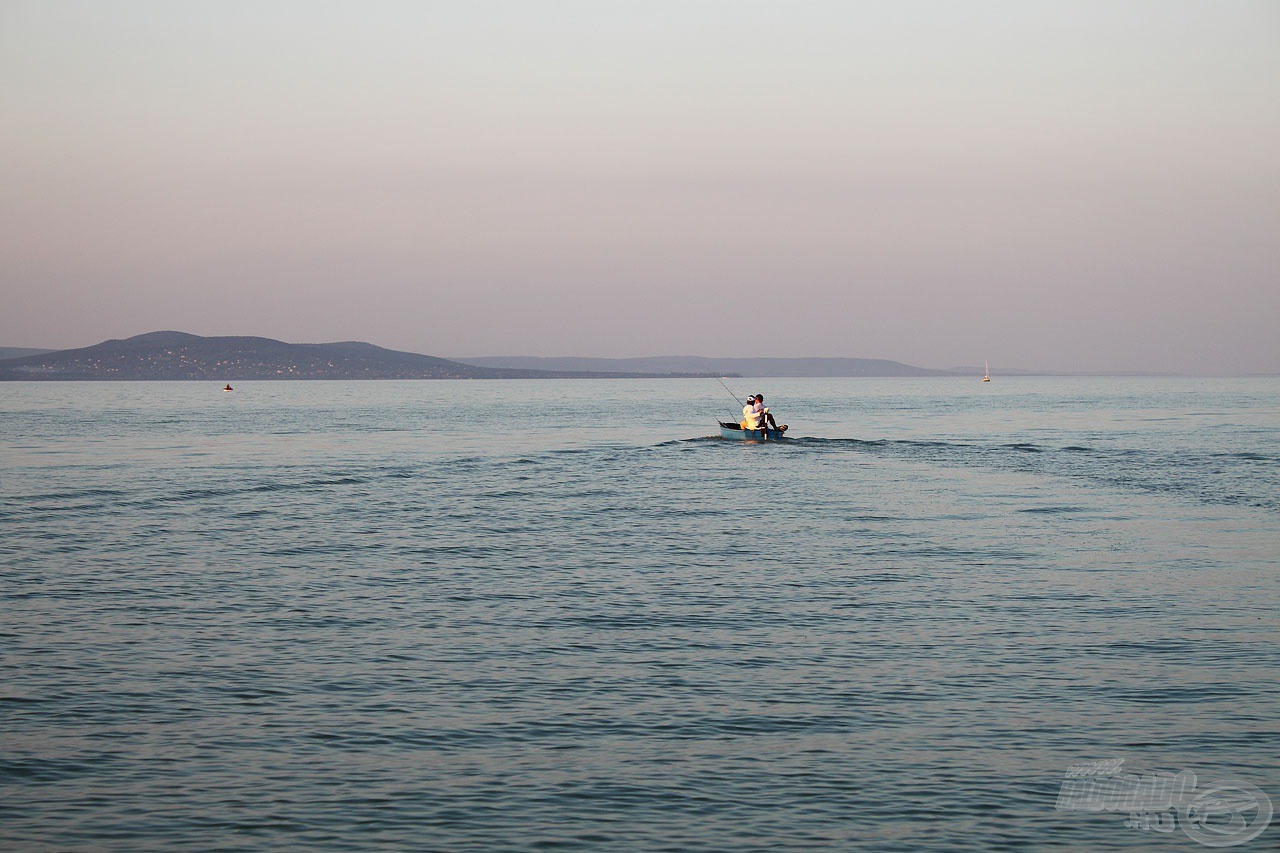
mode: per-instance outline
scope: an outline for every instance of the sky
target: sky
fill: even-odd
[[[888,358],[933,368],[981,364],[1047,370],[1149,370],[1220,374],[1280,371],[1280,1],[751,2],[541,0],[537,2],[166,2],[0,0],[0,345],[65,348],[167,328],[208,335],[251,334],[302,342],[357,340],[434,355],[729,356],[838,356]]]

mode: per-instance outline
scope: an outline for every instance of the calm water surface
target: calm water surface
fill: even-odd
[[[0,846],[11,849],[775,850],[1204,849],[1186,837],[1125,829],[1125,815],[1054,810],[1069,763],[1124,758],[1126,770],[1193,770],[1202,780],[1245,779],[1280,800],[1280,380],[1021,379],[753,380],[737,391],[765,391],[795,440],[752,446],[708,437],[737,407],[714,381],[245,382],[229,395],[206,383],[2,383],[0,399]],[[1275,825],[1250,847],[1276,845]]]

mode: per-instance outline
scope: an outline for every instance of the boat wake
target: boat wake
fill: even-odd
[[[948,467],[977,467],[1028,474],[1063,477],[1109,487],[1165,494],[1208,504],[1252,507],[1280,512],[1280,457],[1254,452],[1234,453],[1116,447],[1094,447],[1077,444],[1052,445],[1029,442],[961,442],[937,440],[794,437],[771,443],[790,452],[843,454],[856,453],[910,460]],[[734,446],[742,442],[728,442],[713,436],[665,442],[658,446]]]

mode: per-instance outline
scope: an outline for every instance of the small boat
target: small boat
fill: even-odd
[[[222,390],[225,392],[230,392],[234,390],[230,384],[228,382]]]
[[[991,380],[989,373],[989,366],[988,362],[984,359],[984,375],[981,381],[984,382],[990,382]]]
[[[785,428],[778,430],[766,428],[761,430],[743,429],[738,423],[719,422],[721,437],[725,439],[743,441],[774,441],[786,438],[784,434]]]

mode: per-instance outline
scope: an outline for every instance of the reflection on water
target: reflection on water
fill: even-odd
[[[1118,816],[1054,811],[1064,768],[1077,761],[1125,757],[1128,765],[1243,779],[1280,796],[1280,690],[1276,688],[1280,486],[1280,397],[1276,381],[1019,379],[986,384],[951,380],[757,380],[799,439],[768,447],[707,439],[731,401],[714,383],[693,381],[246,383],[230,395],[199,383],[7,384],[0,404],[2,611],[0,618],[0,838],[9,846],[496,849],[533,847],[673,849],[742,848],[988,849],[1004,845],[1150,846]]]

